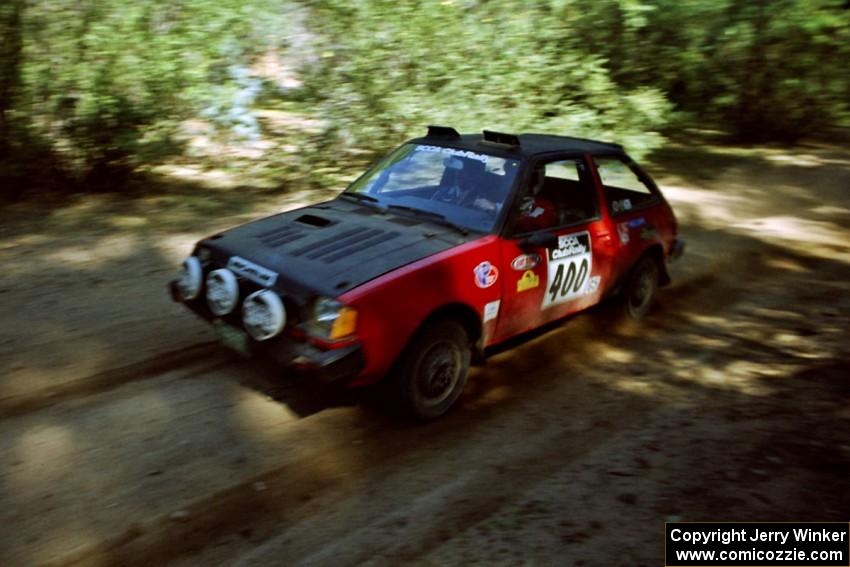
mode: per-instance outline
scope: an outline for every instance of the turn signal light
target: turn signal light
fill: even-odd
[[[329,336],[329,339],[334,340],[342,339],[351,336],[356,332],[357,320],[357,311],[353,308],[346,306],[340,308],[337,318],[333,322]]]

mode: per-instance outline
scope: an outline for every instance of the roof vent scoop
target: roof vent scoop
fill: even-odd
[[[512,146],[520,146],[520,142],[518,136],[513,134],[503,133],[486,130],[483,130],[483,141],[491,143]]]
[[[433,125],[429,125],[428,130],[427,137],[452,138],[459,138],[460,134],[454,128],[450,127]]]
[[[322,228],[327,226],[333,223],[332,220],[314,215],[308,214],[304,214],[295,219],[297,222],[318,228]]]

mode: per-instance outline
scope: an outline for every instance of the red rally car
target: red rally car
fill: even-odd
[[[647,313],[658,287],[669,282],[665,263],[683,252],[674,214],[652,179],[618,145],[577,138],[535,134],[512,135],[493,132],[460,135],[452,128],[431,126],[426,136],[407,142],[363,174],[334,200],[265,218],[203,239],[184,262],[179,279],[171,282],[171,296],[214,324],[224,342],[242,352],[264,352],[290,367],[315,372],[324,380],[362,387],[386,378],[399,406],[417,418],[439,417],[457,400],[465,384],[472,356],[502,341],[590,307],[616,294],[629,315],[638,319]]]

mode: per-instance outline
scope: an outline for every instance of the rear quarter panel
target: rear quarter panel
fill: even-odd
[[[596,168],[592,168],[600,201],[603,207],[603,217],[618,244],[612,273],[611,284],[607,291],[614,292],[618,290],[636,263],[649,249],[661,246],[663,258],[670,254],[677,234],[677,223],[672,209],[657,184],[645,170],[633,162],[636,168],[650,183],[657,193],[658,200],[649,206],[628,212],[614,215],[607,205],[602,181]]]
[[[614,281],[620,281],[628,275],[635,264],[649,249],[660,246],[664,256],[668,253],[672,245],[673,231],[669,206],[662,201],[649,207],[630,213],[612,217],[614,228],[613,232],[619,243],[614,270]]]

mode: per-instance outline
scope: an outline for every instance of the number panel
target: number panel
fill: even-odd
[[[564,303],[585,295],[591,291],[587,289],[589,280],[587,276],[592,270],[592,252],[590,235],[587,231],[559,236],[558,248],[548,249],[547,260],[547,292],[543,297],[541,309]]]

